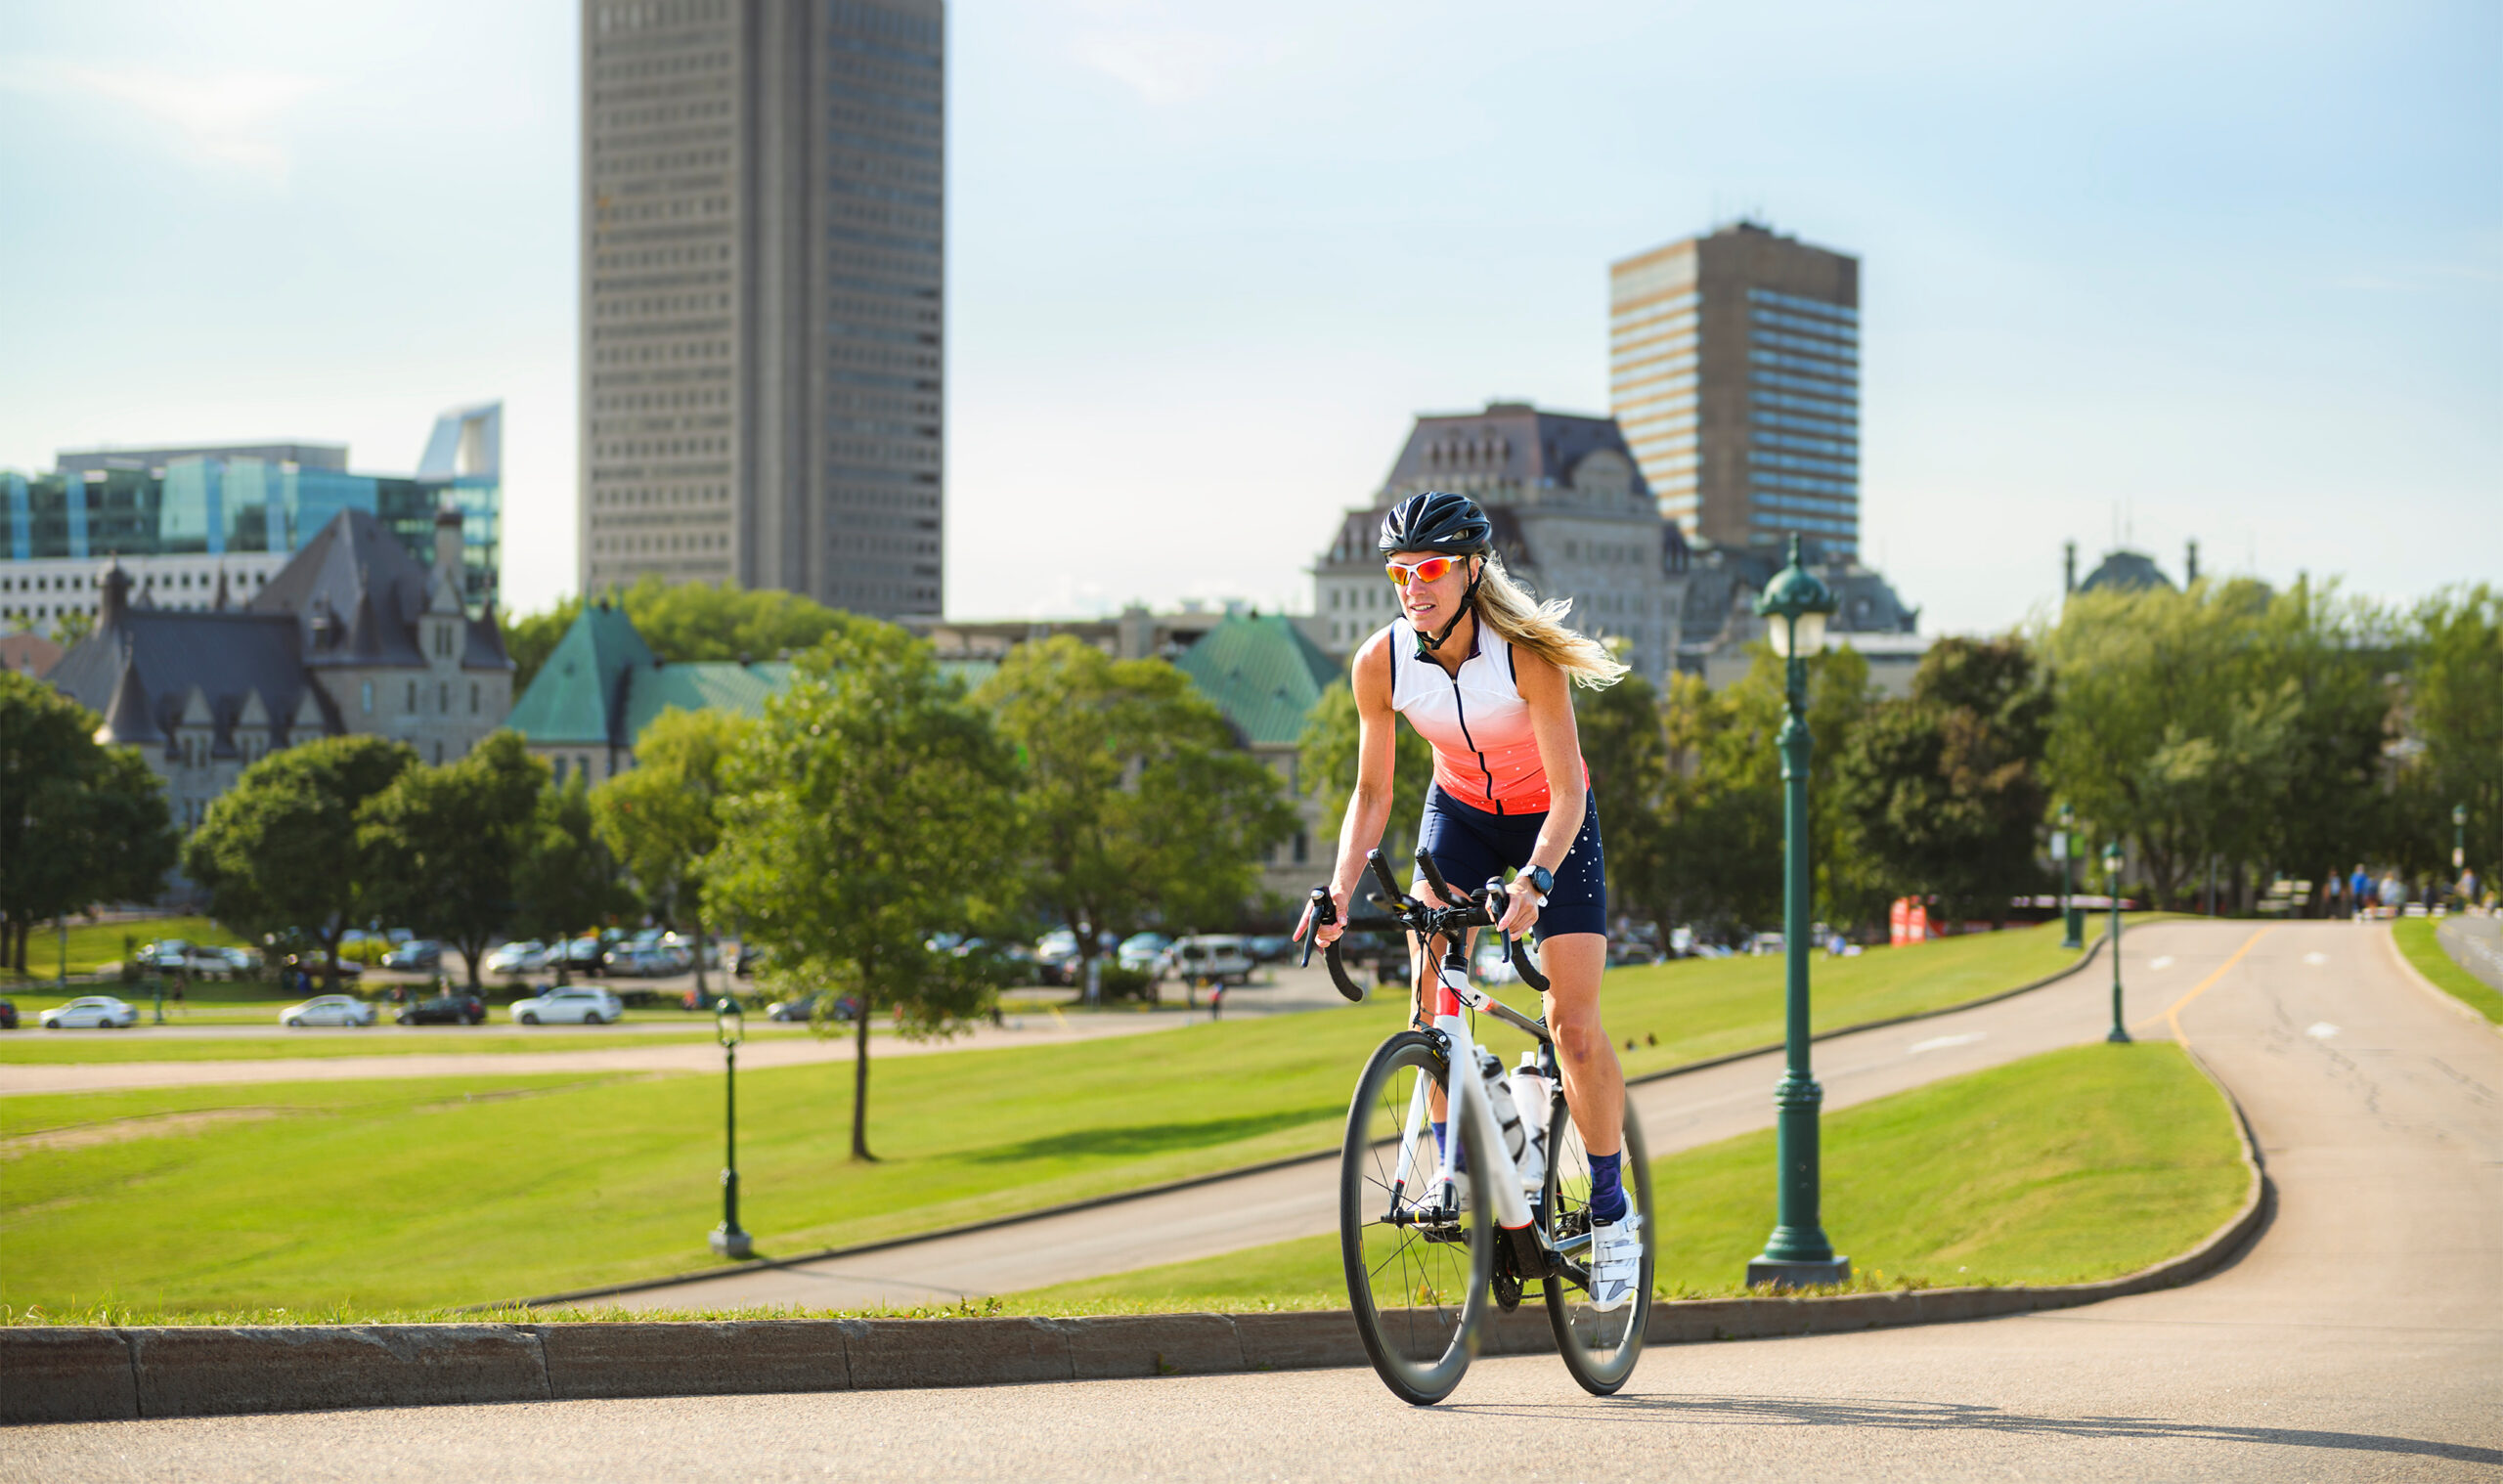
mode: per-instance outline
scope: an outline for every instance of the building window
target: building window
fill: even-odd
[[[560,788],[567,778],[568,760],[560,756],[552,759],[552,772],[551,781]]]
[[[450,715],[450,700],[449,681],[439,681],[438,690],[438,714]]]
[[[434,765],[440,766],[443,762],[443,742],[438,738],[433,744],[432,751],[432,761]]]
[[[417,712],[418,704],[418,689],[417,680],[412,679],[407,682],[407,689],[405,710],[413,714]]]
[[[361,685],[361,701],[363,714],[372,715],[374,709],[374,686],[372,680],[368,679]]]
[[[588,780],[592,775],[591,760],[588,754],[580,757],[578,765],[581,773]]]

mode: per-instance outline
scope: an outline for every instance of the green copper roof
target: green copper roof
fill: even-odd
[[[632,749],[649,723],[666,709],[722,710],[749,717],[761,716],[766,698],[787,686],[793,667],[784,661],[743,665],[730,662],[660,663],[619,607],[595,604],[583,609],[511,712],[506,723],[532,744],[615,745]]]
[[[505,723],[533,743],[604,744],[610,741],[621,678],[629,669],[652,667],[655,658],[620,607],[604,603],[587,604],[514,706]]]
[[[787,662],[772,662],[743,666],[733,662],[688,662],[638,669],[628,674],[625,712],[625,742],[631,749],[646,727],[665,709],[724,711],[749,718],[762,717],[766,699],[787,686],[793,667]]]
[[[1343,683],[1343,670],[1286,617],[1230,615],[1185,651],[1176,663],[1252,744],[1293,744],[1299,738],[1307,714],[1329,685]]]

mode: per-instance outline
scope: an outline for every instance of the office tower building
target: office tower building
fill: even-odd
[[[580,572],[586,592],[631,583],[646,574],[781,589],[851,610],[890,617],[942,611],[944,0],[584,0]]]
[[[1665,515],[1692,539],[1723,546],[1770,546],[1798,532],[1830,556],[1855,557],[1859,548],[1859,261],[1854,257],[1799,242],[1750,221],[1617,261],[1610,269],[1611,386],[1614,413]]]

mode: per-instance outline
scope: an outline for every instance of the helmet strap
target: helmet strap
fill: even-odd
[[[1461,620],[1472,613],[1474,596],[1485,569],[1485,558],[1479,556],[1477,568],[1473,571],[1457,611],[1439,632],[1429,636],[1421,631],[1416,633],[1417,648],[1414,658],[1421,661],[1429,659],[1451,635]]]

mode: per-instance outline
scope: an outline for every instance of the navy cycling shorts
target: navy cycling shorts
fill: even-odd
[[[1474,892],[1505,870],[1525,868],[1547,818],[1547,813],[1497,815],[1451,799],[1437,784],[1428,788],[1417,846],[1428,852],[1445,882],[1458,892]],[[1603,854],[1595,795],[1586,795],[1583,821],[1566,856],[1554,872],[1554,887],[1534,928],[1538,939],[1578,933],[1605,934],[1606,928]]]

